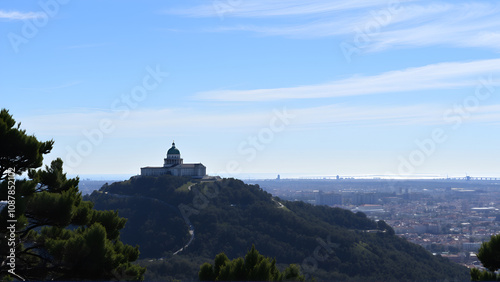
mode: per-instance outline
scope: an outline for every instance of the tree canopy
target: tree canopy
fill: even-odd
[[[253,244],[251,250],[246,254],[244,258],[240,257],[230,261],[227,256],[223,253],[218,254],[214,260],[214,265],[207,263],[205,263],[200,267],[199,276],[200,281],[281,281],[285,280],[292,281],[304,281],[304,276],[300,275],[300,270],[299,266],[293,264],[289,266],[281,273],[276,266],[276,260],[262,255],[256,250]]]
[[[54,141],[39,142],[34,135],[27,135],[25,130],[20,129],[21,123],[16,124],[16,122],[7,109],[1,109],[0,114],[0,172],[3,178],[6,171],[10,168],[16,168],[15,173],[19,175],[31,168],[39,168],[42,164],[43,158],[43,154],[47,154],[51,151]]]
[[[500,234],[491,236],[491,240],[487,242],[483,242],[477,254],[478,258],[487,270],[481,271],[477,269],[471,269],[471,279],[474,281],[496,281],[500,280],[500,278],[495,272],[500,269]]]
[[[0,277],[31,280],[142,280],[146,269],[130,263],[137,259],[139,255],[138,247],[123,244],[118,237],[127,220],[119,217],[117,211],[100,211],[93,209],[93,203],[83,200],[78,188],[79,178],[68,178],[63,171],[63,160],[57,159],[43,169],[37,169],[42,165],[43,155],[49,153],[52,148],[53,141],[41,142],[33,136],[28,136],[25,130],[20,130],[20,123],[15,128],[15,121],[6,109],[0,112],[0,169],[3,176],[0,185],[0,200],[9,203],[0,212],[1,243],[0,252],[2,260],[0,268]],[[28,171],[28,179],[17,180],[7,175],[19,174]]]

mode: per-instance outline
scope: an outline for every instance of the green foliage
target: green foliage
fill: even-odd
[[[482,271],[476,268],[472,268],[470,272],[471,276],[471,281],[499,281],[499,277],[494,273],[489,271],[484,270]]]
[[[295,264],[291,264],[290,266],[285,269],[282,276],[284,281],[297,280],[295,279],[300,278],[299,280],[303,281],[305,279],[303,279],[304,277],[300,275],[300,268],[299,266]]]
[[[20,129],[20,123],[18,123],[16,128],[16,122],[7,109],[1,109],[0,114],[0,177],[3,177],[5,172],[10,168],[14,168],[16,169],[15,173],[19,175],[31,168],[37,168],[42,165],[43,155],[48,153],[51,151],[54,141],[39,142],[34,135],[28,136],[25,130]]]
[[[484,242],[481,246],[479,250],[477,255],[478,259],[482,262],[483,266],[489,270],[489,271],[493,272],[497,271],[500,267],[500,234],[492,236],[491,237],[489,242]]]
[[[57,158],[42,170],[34,170],[41,165],[43,155],[50,151],[53,142],[38,142],[34,136],[27,136],[24,130],[13,128],[15,122],[5,109],[0,114],[0,168],[3,172],[12,166],[18,174],[27,170],[29,179],[15,181],[15,194],[8,195],[9,185],[5,178],[0,183],[0,200],[7,200],[8,196],[15,197],[15,215],[16,223],[15,238],[16,248],[11,250],[4,240],[7,221],[10,217],[6,207],[0,213],[0,256],[2,260],[0,268],[0,277],[33,280],[143,280],[145,268],[130,264],[139,257],[139,248],[123,244],[119,239],[120,231],[125,225],[126,219],[119,217],[117,211],[95,211],[91,202],[83,200],[78,188],[79,178],[68,179],[63,171],[63,161]],[[7,254],[12,252],[16,255],[15,272],[20,277],[12,277],[6,272],[11,269],[7,264]],[[9,151],[5,151],[4,140],[8,145]]]
[[[175,189],[182,187],[192,179],[188,177],[179,177],[168,175],[164,175],[159,177],[134,177],[127,181],[106,185],[101,188],[101,191],[116,194],[132,196],[153,197],[164,201],[171,202],[171,197],[174,197],[179,200],[183,197],[187,200],[185,193],[180,193]]]
[[[100,223],[105,227],[107,235],[110,240],[117,240],[120,234],[120,230],[123,229],[127,220],[118,216],[118,212],[116,211],[104,210],[106,211],[93,211],[93,215],[90,223]]]
[[[210,263],[205,263],[200,267],[199,276],[199,281],[281,281],[285,280],[296,281],[304,281],[304,276],[300,275],[300,268],[296,265],[291,265],[285,269],[283,273],[280,272],[276,266],[276,260],[263,256],[256,250],[253,244],[251,250],[246,254],[244,259],[240,257],[230,261],[224,253],[220,253],[215,257],[213,267]]]
[[[187,227],[177,207],[160,200],[148,198],[144,196],[122,197],[105,189],[107,193],[101,192],[96,192],[85,198],[95,202],[94,208],[100,210],[118,210],[121,216],[127,218],[127,223],[124,228],[120,231],[120,239],[125,243],[134,245],[139,244],[141,248],[141,258],[156,258],[171,254],[185,245],[189,239],[189,235],[187,232]],[[177,201],[181,201],[184,197],[175,195],[171,195],[167,202]],[[112,184],[106,187],[117,192],[119,185]],[[159,192],[160,195],[168,194],[168,192]],[[129,186],[128,180],[123,186]],[[126,187],[130,191],[135,194],[130,187]]]
[[[382,221],[375,222],[362,213],[353,213],[345,209],[315,206],[301,202],[289,202],[274,198],[256,185],[248,185],[236,179],[223,179],[219,181],[194,184],[188,192],[177,189],[191,180],[172,176],[164,176],[156,178],[133,178],[127,181],[114,183],[103,188],[89,197],[98,209],[115,209],[128,218],[127,225],[121,232],[121,239],[127,244],[140,244],[142,265],[148,265],[147,280],[196,280],[198,271],[210,273],[207,269],[199,266],[211,260],[222,252],[229,258],[242,258],[231,263],[231,268],[225,268],[225,272],[234,273],[243,269],[247,248],[254,244],[258,250],[285,265],[296,264],[301,266],[301,272],[308,278],[314,277],[320,280],[446,280],[465,280],[469,278],[467,269],[438,256],[434,256],[423,248],[394,235],[392,228]],[[189,206],[189,219],[195,230],[195,239],[184,251],[172,257],[172,253],[181,248],[189,241],[188,228],[179,211],[179,204]],[[129,197],[116,197],[110,193],[134,195]],[[158,259],[161,256],[163,260],[147,262],[146,258]],[[367,230],[380,230],[372,234]],[[282,208],[277,202],[282,203],[287,209]]]
[[[44,239],[46,248],[52,255],[54,260],[64,262],[65,266],[70,265],[70,271],[57,279],[93,279],[104,280],[122,278],[127,278],[127,280],[140,280],[143,272],[141,269],[135,269],[128,264],[138,258],[138,249],[127,245],[123,245],[120,241],[114,242],[108,239],[106,230],[100,223],[96,223],[87,228],[78,228],[74,232],[67,230],[50,227],[44,227],[41,232]],[[129,271],[129,277],[116,277],[114,272],[118,269]]]
[[[392,227],[389,226],[385,221],[381,220],[380,219],[377,223],[377,228],[382,231],[389,233],[387,234],[394,235],[395,233],[395,232]]]
[[[137,264],[144,267],[148,267],[144,277],[145,281],[196,281],[198,278],[198,273],[202,264],[206,262],[213,262],[213,258],[201,258],[200,256],[192,255],[178,255],[163,259],[147,259],[139,260]]]
[[[471,269],[471,279],[474,281],[495,281],[500,280],[500,276],[494,273],[500,268],[500,234],[491,236],[490,241],[486,242],[483,242],[477,254],[478,258],[487,270],[481,271],[477,269]]]

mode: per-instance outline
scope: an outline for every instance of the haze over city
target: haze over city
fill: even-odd
[[[141,167],[161,164],[174,139],[186,162],[203,162],[209,175],[274,178],[278,173],[283,177],[361,176],[378,177],[453,177],[476,176],[499,177],[500,153],[500,93],[499,88],[500,4],[495,1],[298,1],[294,0],[272,1],[97,1],[4,1],[0,10],[3,39],[0,44],[2,59],[0,68],[2,103],[27,131],[41,140],[55,139],[54,149],[44,160],[46,164],[58,157],[63,158],[65,171],[72,175],[139,174]]]

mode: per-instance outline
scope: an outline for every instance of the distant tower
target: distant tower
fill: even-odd
[[[280,180],[280,175],[278,173],[276,180]]]
[[[183,160],[180,156],[180,152],[175,146],[175,141],[174,143],[173,141],[172,146],[167,152],[167,158],[164,159],[164,167],[171,167],[176,165],[183,164]]]

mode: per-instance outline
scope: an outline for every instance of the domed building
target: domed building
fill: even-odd
[[[167,155],[164,161],[163,167],[145,167],[141,168],[141,176],[156,176],[168,174],[176,176],[188,176],[194,178],[203,178],[206,174],[206,168],[203,164],[199,163],[188,164],[184,164],[179,149],[177,149],[174,141],[171,148],[167,151]]]

